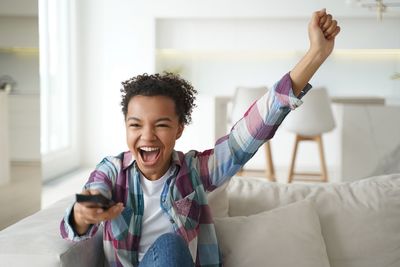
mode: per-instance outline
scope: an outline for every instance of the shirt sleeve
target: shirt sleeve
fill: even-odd
[[[68,240],[72,241],[77,242],[88,239],[94,236],[96,233],[98,229],[99,225],[91,225],[86,233],[82,235],[80,235],[77,233],[72,225],[73,208],[74,204],[73,204],[68,207],[62,220],[60,224],[60,233],[62,238]]]
[[[110,199],[112,198],[112,187],[113,182],[117,176],[118,168],[121,164],[114,164],[119,162],[113,162],[113,158],[109,157],[104,159],[97,165],[95,170],[91,174],[87,182],[84,187],[84,190],[98,190],[101,194]],[[78,235],[75,230],[72,224],[73,209],[74,203],[68,207],[62,220],[60,224],[60,233],[62,238],[76,242],[87,239],[93,237],[96,233],[100,225],[90,225],[88,231],[83,235]]]
[[[262,144],[273,137],[276,131],[290,111],[295,109],[302,104],[301,98],[311,89],[311,85],[307,84],[297,98],[294,94],[292,87],[292,81],[288,72],[263,96],[251,105],[242,118],[234,124],[229,134],[217,140],[214,149],[202,152],[197,155],[200,168],[200,176],[206,189],[210,191],[222,184],[228,179],[237,173],[244,164],[252,158]]]

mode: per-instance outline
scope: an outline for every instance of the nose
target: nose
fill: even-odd
[[[141,139],[148,141],[153,141],[157,139],[154,128],[152,127],[143,127],[141,137]]]

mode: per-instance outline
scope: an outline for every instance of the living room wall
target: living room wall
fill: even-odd
[[[8,104],[9,124],[0,126],[8,128],[9,136],[9,157],[11,168],[11,176],[8,182],[0,186],[0,230],[9,225],[35,212],[40,209],[41,177],[40,132],[40,87],[39,83],[38,22],[37,16],[21,16],[0,16],[0,76],[9,75],[16,81],[16,85],[8,96]]]
[[[216,1],[211,9],[208,1],[201,2],[191,1],[151,1],[144,3],[135,3],[128,1],[121,1],[118,6],[106,1],[86,1],[78,4],[80,23],[79,41],[81,45],[81,54],[80,85],[84,90],[82,101],[84,126],[81,137],[83,141],[82,153],[84,164],[93,167],[104,155],[115,154],[125,149],[123,123],[117,119],[121,117],[119,105],[119,90],[121,81],[139,73],[161,70],[163,65],[172,62],[165,53],[170,49],[177,55],[172,61],[186,64],[189,77],[205,98],[213,94],[230,94],[238,84],[265,84],[270,85],[293,65],[308,44],[304,37],[309,15],[296,15],[296,11],[284,9],[279,2],[275,10],[268,9],[262,1],[251,1],[247,3],[227,5],[227,1]],[[342,52],[332,57],[313,81],[314,85],[327,85],[329,89],[334,79],[332,73],[338,72],[337,61],[341,61],[340,75],[345,74],[343,78],[334,80],[339,94],[348,93],[349,87],[356,94],[375,92],[378,84],[391,75],[392,70],[398,70],[398,53],[394,51],[397,60],[392,58],[387,59],[378,53],[378,59],[371,58],[368,62],[377,63],[372,69],[375,75],[359,70],[358,84],[354,87],[353,76],[348,74],[353,70],[353,59],[346,56],[347,51],[355,49],[394,49],[400,47],[400,39],[396,31],[400,22],[399,18],[387,18],[380,25],[368,11],[350,10],[342,13],[341,21],[343,30],[337,42],[337,46]],[[321,1],[317,3],[303,2],[301,7],[294,4],[298,10],[308,9],[312,11],[321,7],[335,4],[328,1]],[[392,93],[397,87],[396,83],[386,79],[384,91],[380,85],[379,95]],[[196,148],[197,143],[183,138],[178,145],[180,149]],[[236,51],[247,49],[244,54],[250,50],[250,59],[234,55]],[[93,101],[93,96],[104,105],[99,111]],[[232,62],[245,62],[236,69],[230,66]],[[282,56],[268,58],[278,48]],[[278,65],[267,65],[267,61],[279,61]],[[365,77],[372,80],[365,82],[360,74],[368,73]],[[211,136],[205,143],[214,142]],[[195,31],[191,28],[194,24],[198,26]],[[366,62],[360,62],[358,66],[364,66]],[[224,52],[214,57],[215,52]],[[198,124],[197,129],[206,129]],[[335,12],[334,6],[329,10]],[[92,117],[95,112],[99,116]]]

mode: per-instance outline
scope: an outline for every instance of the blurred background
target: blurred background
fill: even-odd
[[[177,150],[187,151],[191,149],[203,150],[212,147],[217,138],[226,133],[230,128],[229,116],[236,87],[270,87],[295,65],[308,49],[307,26],[312,13],[324,7],[339,21],[342,31],[336,42],[336,49],[311,81],[312,86],[325,88],[329,94],[336,126],[334,130],[324,135],[324,151],[330,182],[346,181],[384,173],[400,172],[400,1],[259,0],[162,0],[145,1],[127,0],[0,0],[0,229],[5,227],[67,195],[80,190],[90,172],[102,158],[126,150],[124,124],[120,104],[120,82],[139,74],[167,71],[178,73],[191,82],[199,93],[192,123],[177,144]],[[273,162],[278,182],[286,182],[294,143],[294,135],[282,127],[271,142]],[[297,159],[297,169],[318,169],[320,165],[317,147],[312,143],[301,146]],[[266,165],[264,154],[261,150],[243,170],[249,175],[264,177]]]

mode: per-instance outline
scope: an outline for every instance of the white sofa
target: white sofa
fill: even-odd
[[[320,267],[324,266],[339,267],[400,267],[400,174],[375,177],[341,184],[295,184],[289,185],[269,182],[263,179],[240,177],[234,177],[229,184],[210,196],[210,201],[215,217],[217,234],[224,257],[225,266],[295,266]],[[0,266],[24,266],[104,266],[104,256],[102,251],[101,230],[94,239],[76,243],[72,243],[61,239],[59,232],[59,224],[65,209],[74,198],[70,197],[15,224],[0,232]]]

